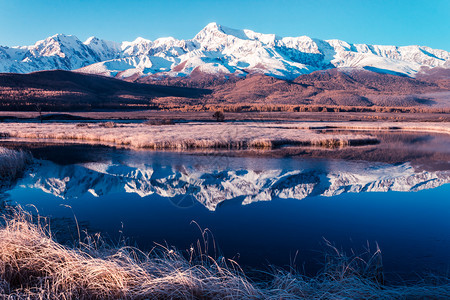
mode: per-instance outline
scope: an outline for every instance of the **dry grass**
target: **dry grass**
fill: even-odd
[[[16,151],[0,147],[0,188],[5,187],[20,176],[32,159],[30,154],[23,151]]]
[[[39,222],[33,224],[31,216],[23,212],[14,214],[12,218],[5,219],[5,225],[0,231],[0,295],[7,298],[68,299],[184,299],[222,299],[257,298],[262,294],[243,276],[239,276],[238,272],[226,266],[224,261],[217,261],[204,257],[197,263],[184,259],[178,252],[165,248],[146,254],[130,248],[123,248],[113,251],[100,251],[95,247],[96,241],[90,239],[78,249],[67,248],[55,242],[48,227]]]
[[[137,148],[160,149],[173,149],[180,150],[202,148],[238,149],[257,148],[273,148],[290,145],[310,145],[328,147],[333,147],[358,144],[369,144],[378,143],[377,139],[366,134],[345,134],[323,135],[307,128],[300,128],[301,123],[272,123],[268,124],[256,122],[228,123],[224,122],[204,123],[183,123],[172,125],[160,125],[148,126],[144,124],[125,124],[117,125],[113,121],[95,126],[87,126],[81,127],[74,123],[51,123],[43,124],[35,123],[31,125],[27,123],[5,123],[0,125],[0,135],[6,137],[37,139],[71,140]],[[311,126],[311,122],[304,125]],[[104,125],[110,123],[115,125]]]
[[[129,248],[99,250],[97,238],[88,238],[86,243],[82,243],[76,248],[71,248],[60,245],[53,239],[47,222],[20,211],[15,210],[5,218],[0,229],[0,298],[9,299],[389,299],[444,299],[450,297],[450,285],[447,279],[439,283],[429,284],[422,283],[412,286],[385,286],[382,270],[381,252],[378,248],[365,260],[360,256],[347,257],[330,244],[323,272],[314,278],[305,277],[293,272],[274,269],[268,276],[272,278],[269,282],[251,282],[234,262],[221,258],[217,260],[204,254],[195,256],[193,248],[184,256],[178,252],[161,246],[148,254]],[[209,252],[199,244],[198,248],[205,253]]]

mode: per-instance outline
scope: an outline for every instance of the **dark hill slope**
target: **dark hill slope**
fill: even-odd
[[[0,104],[3,109],[17,109],[34,108],[38,103],[42,108],[56,110],[118,108],[138,106],[152,106],[152,100],[156,98],[172,97],[193,99],[202,97],[210,92],[209,90],[192,88],[174,87],[161,85],[133,83],[112,78],[66,71],[57,70],[55,71],[45,71],[26,74],[0,73]]]
[[[330,69],[300,76],[294,80],[288,81],[260,74],[249,75],[244,78],[222,75],[216,76],[195,72],[193,76],[182,78],[156,78],[134,79],[141,82],[131,82],[105,77],[65,71],[46,71],[27,74],[0,74],[0,110],[35,110],[37,104],[44,110],[76,110],[99,109],[152,108],[182,107],[184,109],[198,109],[206,104],[215,105],[236,105],[240,106],[253,105],[297,105],[378,106],[400,107],[409,106],[429,106],[450,107],[450,90],[446,74],[424,74],[416,79],[408,77],[377,73],[372,71],[351,69],[345,70]]]

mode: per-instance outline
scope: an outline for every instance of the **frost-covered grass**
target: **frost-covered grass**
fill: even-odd
[[[54,240],[48,225],[45,221],[33,219],[29,214],[19,211],[15,211],[5,217],[0,229],[0,298],[5,299],[445,299],[450,297],[450,283],[448,279],[432,284],[421,283],[416,285],[390,286],[384,283],[382,269],[381,254],[378,248],[366,260],[356,256],[348,257],[330,245],[323,271],[314,278],[303,276],[297,273],[274,269],[271,273],[265,274],[268,280],[264,282],[256,282],[248,279],[236,263],[222,258],[216,259],[206,255],[205,247],[199,242],[200,255],[194,250],[188,251],[186,255],[169,248],[161,247],[149,253],[143,253],[136,249],[126,248],[101,250],[98,246],[98,239],[90,237],[76,248],[65,247]]]
[[[296,128],[301,129],[320,129],[325,128],[347,130],[374,131],[373,130],[381,131],[392,130],[420,132],[432,132],[450,134],[450,124],[446,122],[438,122],[440,123],[430,122],[426,123],[422,122],[341,122],[337,123],[329,122],[322,122],[324,123],[307,124],[303,123]]]
[[[376,143],[377,139],[363,131],[395,129],[414,131],[428,131],[450,133],[450,129],[447,123],[389,123],[359,122],[355,124],[350,122],[298,123],[278,123],[242,122],[220,123],[186,123],[171,125],[162,125],[148,126],[144,124],[118,124],[109,122],[107,127],[103,123],[85,125],[61,123],[34,124],[24,123],[5,123],[0,125],[0,136],[22,138],[68,140],[84,141],[99,144],[110,144],[138,148],[163,149],[220,148],[233,149],[260,148],[274,148],[287,145],[309,145],[327,147],[335,147]],[[363,130],[357,134],[346,133],[322,134],[316,130],[325,128]]]
[[[292,125],[255,123],[249,122],[245,123],[193,123],[170,125],[148,126],[144,124],[114,124],[114,126],[105,126],[101,124],[91,124],[87,126],[79,126],[75,124],[54,123],[44,124],[23,124],[19,123],[3,124],[0,128],[0,136],[36,139],[51,139],[87,141],[102,144],[111,144],[136,148],[165,149],[223,148],[227,149],[270,148],[286,145],[314,145],[328,147],[332,147],[356,144],[373,143],[378,141],[374,138],[363,134],[355,135],[346,134],[322,135],[312,130],[299,129]]]
[[[446,123],[406,123],[384,122],[323,122],[319,123],[297,122],[278,123],[272,122],[267,123],[255,122],[205,123],[184,123],[172,125],[121,124],[109,122],[108,123],[92,124],[81,126],[75,123],[46,123],[42,124],[18,123],[5,123],[0,125],[0,136],[9,137],[35,139],[48,139],[82,141],[98,144],[110,144],[135,148],[164,149],[221,148],[230,149],[263,148],[274,148],[282,146],[308,145],[326,147],[336,147],[350,145],[376,144],[377,139],[369,134],[372,130],[393,130],[422,131],[450,133],[450,126]],[[325,128],[361,130],[361,133],[344,133],[322,134],[316,130]]]
[[[20,176],[25,169],[27,165],[31,162],[31,155],[23,151],[17,151],[4,148],[0,146],[0,188],[7,185]]]

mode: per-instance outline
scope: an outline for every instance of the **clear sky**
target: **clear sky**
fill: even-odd
[[[245,28],[264,33],[275,33],[281,36],[299,36],[303,35],[323,39],[337,38],[353,43],[409,45],[417,44],[450,51],[450,0],[313,0],[309,1],[297,0],[229,0],[225,1],[203,0],[131,0],[125,1],[109,0],[0,0],[0,46],[28,45],[57,33],[73,34],[83,41],[93,35],[104,39],[116,41],[130,41],[140,36],[152,40],[159,37],[170,36],[181,39],[190,39],[207,24],[214,21],[228,27],[241,29]]]

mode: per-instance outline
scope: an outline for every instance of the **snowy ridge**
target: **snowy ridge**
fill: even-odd
[[[211,22],[191,40],[178,40],[171,37],[158,39],[154,41],[138,38],[131,42],[116,43],[91,37],[83,43],[74,36],[59,34],[38,42],[34,45],[12,48],[0,46],[0,72],[26,73],[35,71],[56,69],[73,70],[88,73],[119,77],[158,75],[163,76],[186,76],[191,74],[194,70],[210,74],[232,74],[238,76],[244,76],[251,73],[260,73],[286,79],[292,79],[300,75],[331,68],[361,68],[383,73],[401,74],[413,76],[423,67],[449,67],[450,53],[446,51],[433,49],[425,46],[406,46],[402,47],[361,44],[352,44],[339,40],[318,40],[306,36],[294,37],[280,37],[274,34],[264,34],[245,29],[241,30],[233,29]]]
[[[185,169],[181,170],[167,166],[152,167],[147,165],[129,165],[109,163],[90,163],[63,167],[47,161],[42,161],[40,167],[22,180],[20,185],[30,188],[36,188],[64,199],[76,198],[88,193],[96,197],[114,192],[134,193],[142,197],[157,195],[170,198],[183,197],[187,194],[213,212],[221,202],[240,198],[243,205],[261,201],[269,201],[275,199],[302,199],[312,196],[324,196],[329,197],[345,193],[400,191],[415,191],[437,187],[450,181],[450,171],[429,172],[425,171],[416,171],[408,162],[401,165],[373,164],[356,165],[348,169],[338,165],[327,170],[306,169],[302,170],[268,170],[258,171],[242,169],[214,170]]]

